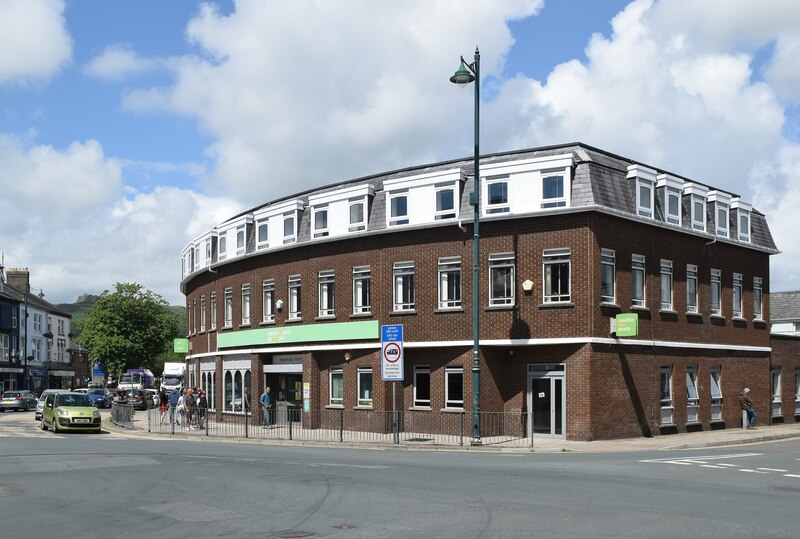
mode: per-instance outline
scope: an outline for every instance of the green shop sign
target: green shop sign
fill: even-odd
[[[268,328],[221,333],[217,336],[217,345],[219,349],[236,347],[280,344],[353,340],[378,339],[380,335],[379,321],[375,320],[368,321],[307,325],[284,327]]]
[[[630,337],[638,335],[638,314],[634,313],[624,313],[616,315],[616,333],[617,337]]]
[[[188,339],[184,338],[175,338],[173,344],[173,351],[176,353],[189,353],[189,343]]]

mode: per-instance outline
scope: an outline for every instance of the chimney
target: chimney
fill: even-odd
[[[27,283],[29,282],[29,272],[27,268],[11,268],[6,271],[7,284],[13,288],[20,292],[25,292]]]

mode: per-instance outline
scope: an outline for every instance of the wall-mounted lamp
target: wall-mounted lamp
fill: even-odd
[[[530,280],[525,280],[522,284],[523,289],[526,293],[532,291],[534,283]]]
[[[283,306],[283,300],[279,299],[275,301],[275,306],[278,311],[281,311]]]
[[[352,357],[351,353],[348,351],[349,352],[345,352],[344,357],[345,361],[350,361],[350,360]]]

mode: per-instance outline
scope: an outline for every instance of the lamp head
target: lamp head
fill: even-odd
[[[462,87],[469,83],[473,82],[475,80],[475,76],[462,57],[461,58],[461,63],[459,69],[450,77],[450,81]]]

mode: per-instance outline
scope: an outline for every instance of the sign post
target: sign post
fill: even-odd
[[[385,325],[381,326],[381,371],[382,381],[392,381],[393,434],[395,443],[399,443],[399,437],[398,420],[396,408],[396,381],[403,381],[404,377],[403,336],[403,327],[400,323],[396,325]]]

